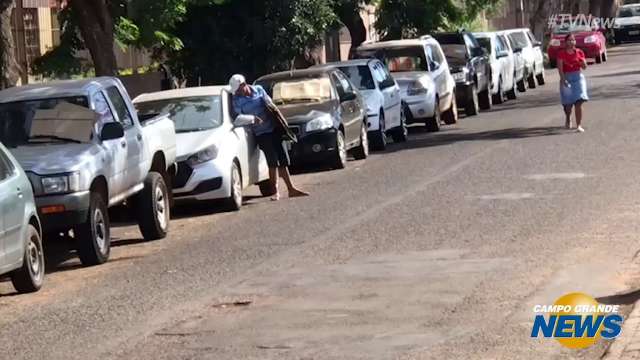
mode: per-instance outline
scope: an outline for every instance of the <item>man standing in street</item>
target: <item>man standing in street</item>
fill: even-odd
[[[289,197],[309,196],[308,194],[298,189],[293,185],[288,168],[290,164],[289,156],[280,134],[289,129],[277,129],[283,126],[281,122],[275,120],[272,111],[275,107],[270,97],[261,86],[251,86],[247,84],[244,76],[237,74],[231,77],[229,84],[233,96],[232,100],[234,112],[238,115],[251,115],[255,117],[253,131],[258,145],[265,155],[269,168],[269,175],[273,193],[272,200],[277,201],[280,197],[278,182],[278,175],[283,178],[288,189]]]

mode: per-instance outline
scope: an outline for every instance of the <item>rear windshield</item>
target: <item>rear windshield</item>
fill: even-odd
[[[367,65],[360,65],[358,66],[353,66],[339,67],[340,70],[347,75],[347,76],[356,87],[360,90],[368,90],[375,89],[375,84],[370,70]]]
[[[509,38],[510,38],[514,47],[520,49],[528,47],[528,39],[526,35],[522,32],[516,32],[509,34]]]
[[[424,48],[421,46],[409,46],[405,47],[397,47],[366,50],[358,50],[358,57],[365,58],[375,57],[385,63],[390,72],[428,71],[427,61]]]

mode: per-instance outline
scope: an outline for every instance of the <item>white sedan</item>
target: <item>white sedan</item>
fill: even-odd
[[[262,193],[267,196],[271,191],[268,181],[268,167],[263,153],[258,149],[252,130],[244,127],[247,123],[234,123],[231,114],[231,95],[227,86],[214,86],[179,89],[139,95],[134,101],[140,119],[167,113],[175,124],[176,132],[178,171],[173,184],[173,192],[175,201],[188,200],[205,200],[224,199],[230,210],[238,210],[242,205],[242,193],[245,188],[254,184],[258,184]]]

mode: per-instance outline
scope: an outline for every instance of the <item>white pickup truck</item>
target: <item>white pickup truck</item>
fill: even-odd
[[[45,236],[63,233],[73,235],[79,257],[83,265],[94,265],[107,262],[110,252],[110,225],[108,208],[125,202],[133,207],[143,237],[148,240],[164,238],[169,228],[170,212],[170,182],[175,173],[176,147],[174,123],[164,115],[141,122],[122,83],[116,78],[104,77],[85,80],[56,82],[12,88],[0,92],[0,140],[11,152],[25,170],[32,185]]]

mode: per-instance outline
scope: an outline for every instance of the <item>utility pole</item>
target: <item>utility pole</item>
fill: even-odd
[[[14,15],[16,35],[17,62],[19,67],[20,77],[22,85],[26,85],[28,82],[28,74],[25,33],[24,18],[23,4],[23,0],[16,0],[15,12]]]
[[[516,19],[516,27],[519,28],[524,27],[524,7],[523,0],[513,0],[515,1]]]

